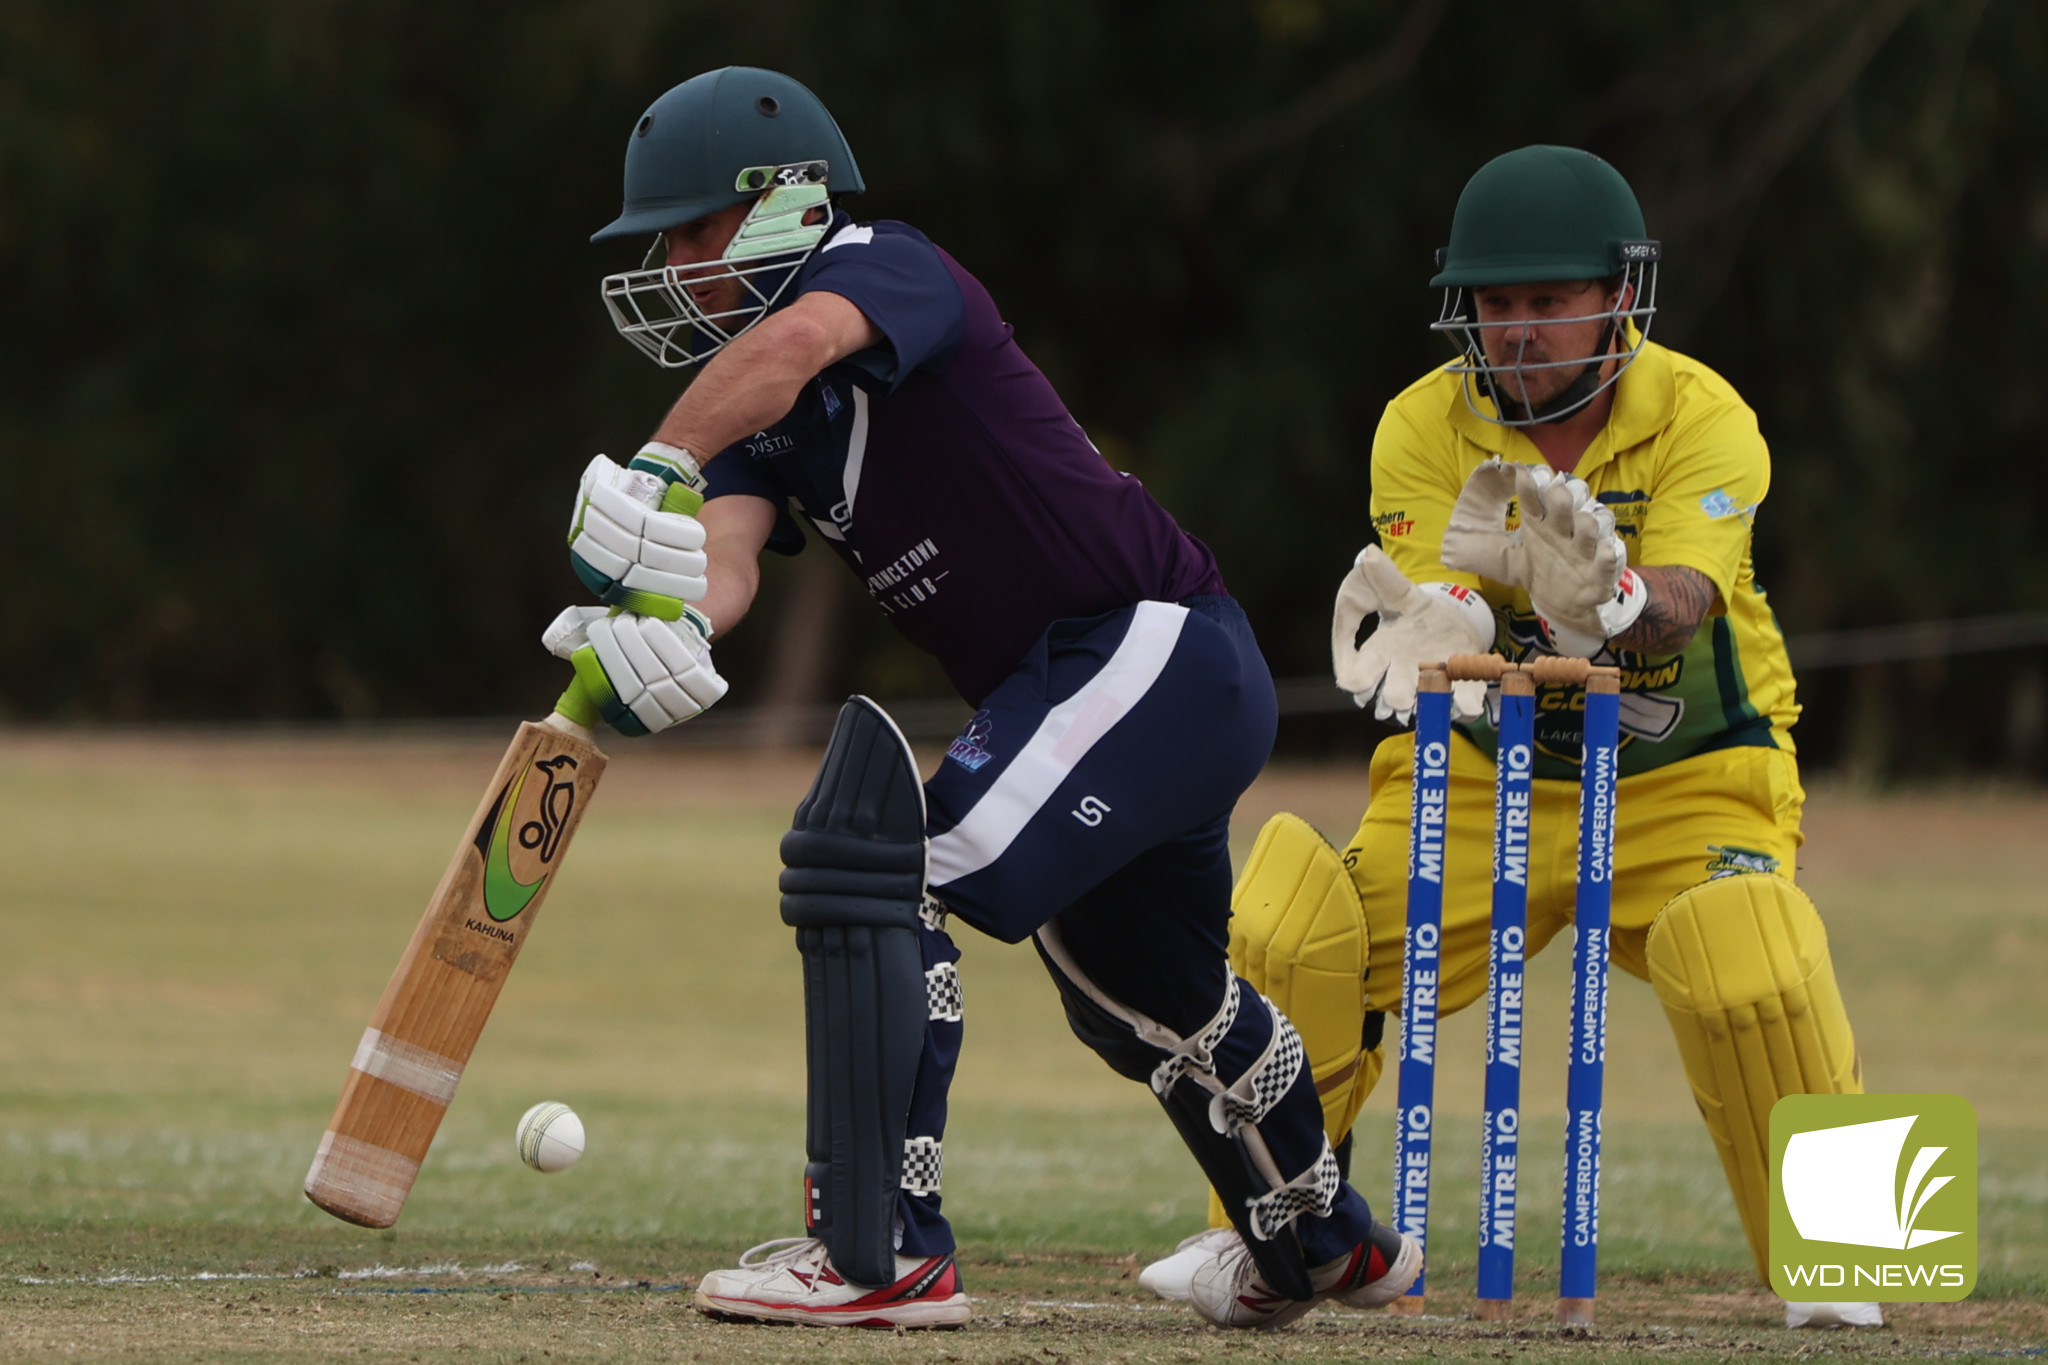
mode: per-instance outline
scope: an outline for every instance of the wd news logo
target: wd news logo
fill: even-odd
[[[1976,1213],[1977,1153],[1975,1112],[1966,1099],[1950,1095],[1799,1095],[1778,1100],[1771,1114],[1772,1194],[1770,1251],[1772,1288],[1790,1301],[1946,1302],[1969,1295],[1977,1276]]]

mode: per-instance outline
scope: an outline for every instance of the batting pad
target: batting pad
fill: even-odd
[[[1770,1111],[1780,1097],[1791,1094],[1862,1093],[1862,1079],[1851,1027],[1833,973],[1823,923],[1809,898],[1792,883],[1776,875],[1755,874],[1721,877],[1692,887],[1668,903],[1649,929],[1645,948],[1651,980],[1672,1026],[1695,1099],[1717,1146],[1760,1274],[1768,1281]]]
[[[796,931],[804,969],[808,1078],[806,1217],[810,1232],[825,1242],[837,1271],[853,1284],[878,1288],[895,1282],[894,1228],[898,1190],[904,1186],[908,1114],[932,1005],[918,937],[925,859],[923,794],[909,747],[883,710],[858,696],[843,706],[818,776],[782,842],[781,915]],[[934,1142],[929,1152],[918,1149],[913,1188],[936,1190],[939,1158]]]
[[[1291,1021],[1301,1036],[1324,1113],[1325,1131],[1333,1144],[1342,1143],[1377,1078],[1379,1056],[1361,1047],[1366,1010],[1365,976],[1369,959],[1368,933],[1360,896],[1338,853],[1313,827],[1296,815],[1281,813],[1269,820],[1259,835],[1233,894],[1229,952],[1233,968]]]

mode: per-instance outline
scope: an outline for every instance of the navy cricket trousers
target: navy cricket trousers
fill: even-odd
[[[1019,943],[1054,918],[1074,963],[1113,998],[1188,1037],[1214,1018],[1225,997],[1232,874],[1227,840],[1230,811],[1270,754],[1277,720],[1273,684],[1246,618],[1233,598],[1203,595],[1179,603],[1145,602],[1097,617],[1056,621],[1008,679],[989,695],[926,785],[930,892],[963,921],[1004,942]],[[1322,1152],[1321,1105],[1305,1067],[1291,1090],[1260,1126],[1276,1160],[1289,1176],[1307,1169]],[[932,1020],[913,1098],[909,1133],[938,1141],[963,1030],[957,1009],[953,1018]],[[1296,1228],[1312,1266],[1347,1253],[1365,1236],[1371,1215],[1348,1186],[1329,1219],[1301,1218]],[[1219,1074],[1235,1079],[1264,1051],[1273,1023],[1249,984],[1241,982],[1238,1020],[1215,1053]],[[901,1195],[903,1255],[938,1255],[954,1242],[934,1193]],[[929,924],[922,933],[926,970],[950,972],[960,954],[942,928]]]

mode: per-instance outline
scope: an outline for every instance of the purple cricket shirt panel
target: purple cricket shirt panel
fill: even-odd
[[[812,522],[905,638],[935,657],[963,698],[976,705],[1008,676],[1054,620],[1097,616],[1145,599],[1170,601],[1225,591],[1212,554],[1183,531],[1135,478],[1112,470],[1020,347],[981,283],[912,228],[882,221],[868,240],[821,253],[832,268],[799,276],[799,293],[814,282],[855,302],[886,335],[925,338],[931,349],[907,374],[887,373],[889,356],[864,355],[826,370],[777,426],[721,453],[707,468],[711,496],[745,492],[787,505]],[[890,312],[959,307],[954,317]]]

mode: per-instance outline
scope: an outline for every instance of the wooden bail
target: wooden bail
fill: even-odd
[[[1538,684],[1545,686],[1584,686],[1594,667],[1584,658],[1561,656],[1540,656],[1523,662],[1521,668],[1532,674]]]
[[[1457,681],[1479,680],[1491,683],[1501,680],[1505,674],[1515,671],[1517,666],[1496,654],[1460,654],[1451,656],[1444,665],[1450,680]]]

